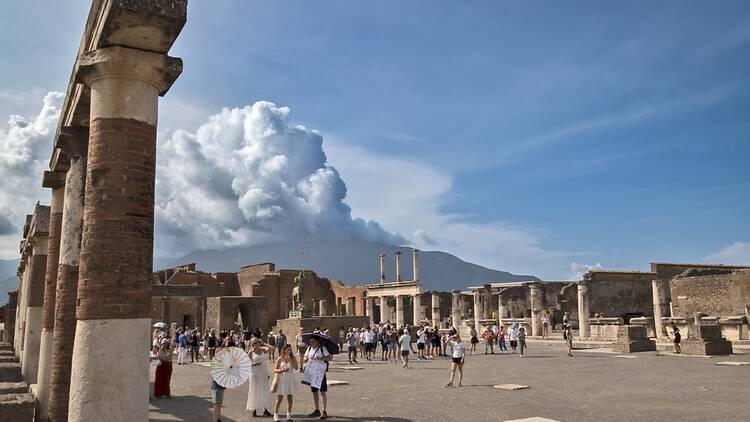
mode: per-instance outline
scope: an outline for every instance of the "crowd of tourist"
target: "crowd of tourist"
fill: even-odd
[[[281,329],[277,332],[261,330],[258,326],[253,332],[248,329],[224,330],[212,329],[202,334],[199,329],[177,328],[174,340],[166,330],[154,329],[152,356],[157,362],[153,398],[169,398],[173,356],[176,348],[178,366],[212,360],[224,347],[239,347],[247,353],[251,362],[251,371],[246,408],[253,417],[273,416],[274,420],[281,420],[279,413],[282,403],[286,399],[286,420],[290,420],[295,396],[299,388],[295,372],[304,372],[305,364],[312,360],[330,361],[334,355],[319,340],[334,338],[330,330],[317,327],[312,334],[304,334],[301,328],[290,340]],[[341,327],[337,338],[339,351],[351,365],[359,360],[400,363],[404,369],[409,368],[409,358],[414,355],[418,361],[443,357],[450,358],[450,375],[445,387],[462,386],[466,353],[476,356],[481,337],[486,354],[515,354],[524,357],[526,348],[526,329],[513,323],[507,330],[502,326],[487,327],[480,333],[470,327],[468,348],[455,328],[441,331],[427,323],[410,327],[399,327],[389,322],[360,327]],[[324,375],[320,388],[310,387],[314,401],[314,411],[307,416],[327,419],[327,381]],[[210,387],[214,410],[214,420],[220,421],[224,387],[212,380]],[[572,333],[569,323],[564,320],[563,333],[569,356],[572,349]],[[274,394],[273,413],[267,408]],[[272,379],[269,375],[269,363],[273,364]]]

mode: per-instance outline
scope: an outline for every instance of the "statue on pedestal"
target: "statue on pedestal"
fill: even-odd
[[[295,286],[292,291],[292,311],[304,311],[304,275],[301,271],[298,276],[294,278]]]

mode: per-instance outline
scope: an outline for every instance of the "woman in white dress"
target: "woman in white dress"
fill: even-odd
[[[256,339],[252,342],[250,354],[251,365],[251,372],[249,380],[249,391],[246,409],[251,411],[253,417],[259,416],[257,412],[262,412],[262,416],[272,416],[265,406],[269,399],[269,383],[268,360],[267,354],[271,347],[260,340]]]
[[[276,390],[277,396],[274,409],[274,421],[279,421],[279,410],[285,395],[287,399],[287,408],[286,421],[292,421],[291,415],[293,404],[293,397],[297,390],[297,385],[295,377],[295,372],[298,368],[298,362],[294,355],[292,345],[287,343],[281,350],[279,358],[276,362],[275,373],[278,378],[278,382]]]

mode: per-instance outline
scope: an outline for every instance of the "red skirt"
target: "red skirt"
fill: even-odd
[[[161,365],[157,366],[155,374],[154,391],[154,397],[159,397],[164,396],[171,397],[170,386],[172,370],[172,361],[161,361]]]

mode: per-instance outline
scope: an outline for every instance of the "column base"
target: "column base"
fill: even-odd
[[[46,421],[48,418],[48,407],[49,387],[52,356],[53,330],[44,327],[42,330],[39,355],[40,357],[38,374],[37,379],[37,390],[36,395],[38,403],[36,410],[36,421]]]
[[[139,319],[77,320],[72,364],[69,409],[69,420],[84,422],[104,421],[113,422],[144,421],[148,420],[149,399],[149,357],[151,318],[137,318]]]
[[[25,330],[22,363],[22,372],[25,381],[29,384],[36,384],[39,365],[39,356],[41,337],[41,329],[42,307],[27,307],[26,327]]]

